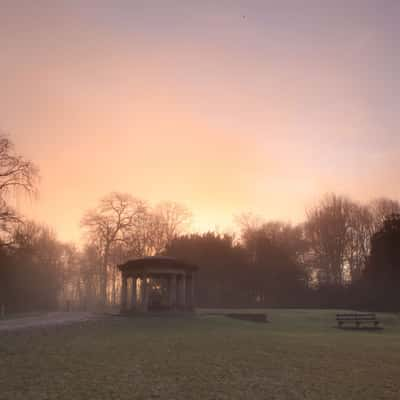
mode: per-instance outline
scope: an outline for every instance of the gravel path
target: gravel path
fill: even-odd
[[[5,331],[10,331],[38,327],[43,327],[59,325],[63,325],[92,320],[101,318],[101,314],[97,314],[89,312],[50,312],[42,315],[5,320],[0,320],[0,332]]]

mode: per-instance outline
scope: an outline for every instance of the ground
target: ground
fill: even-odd
[[[386,328],[382,331],[345,331],[335,328],[335,310],[268,310],[271,322],[267,324],[241,321],[215,315],[201,315],[183,318],[175,317],[112,317],[66,325],[0,332],[0,399],[77,399],[216,399],[353,399],[400,399],[400,317],[393,314],[379,314]]]
[[[72,323],[87,321],[100,318],[98,314],[87,312],[49,312],[47,313],[35,313],[15,315],[8,316],[3,320],[0,319],[0,333],[6,331],[12,331],[30,328],[44,327],[66,325]]]

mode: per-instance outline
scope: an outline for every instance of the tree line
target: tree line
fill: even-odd
[[[166,255],[180,258],[199,265],[196,290],[199,305],[210,307],[346,307],[398,309],[400,304],[400,203],[396,200],[382,198],[363,205],[344,196],[328,194],[306,212],[304,222],[295,225],[279,221],[268,221],[248,213],[237,217],[238,233],[233,235],[210,232],[202,234],[189,234],[192,214],[186,207],[174,202],[164,202],[154,205],[126,193],[111,193],[100,200],[98,204],[82,216],[81,225],[84,239],[81,246],[59,242],[53,230],[19,215],[11,205],[14,197],[20,195],[35,195],[39,180],[39,169],[30,161],[17,154],[10,140],[1,136],[0,141],[0,304],[4,304],[9,312],[62,308],[92,309],[97,307],[116,306],[119,302],[120,278],[117,265],[131,258],[153,255]]]
[[[188,235],[177,238],[167,245],[166,254],[186,259],[201,266],[198,287],[199,303],[205,306],[238,307],[340,307],[396,309],[400,308],[400,235],[400,205],[397,201],[381,198],[366,205],[362,205],[342,196],[331,194],[323,197],[316,206],[309,210],[303,223],[295,225],[277,221],[265,221],[247,214],[238,218],[241,229],[239,237],[212,233]]]

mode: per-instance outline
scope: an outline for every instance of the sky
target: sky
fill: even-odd
[[[235,215],[249,211],[269,219],[280,219],[295,223],[304,219],[305,211],[326,192],[346,194],[362,202],[378,196],[400,197],[399,175],[400,159],[400,51],[397,44],[400,34],[400,1],[394,0],[190,1],[149,0],[41,1],[0,0],[0,130],[13,140],[19,153],[33,160],[40,168],[41,179],[38,198],[33,200],[17,199],[17,207],[29,216],[54,228],[62,240],[79,241],[81,234],[79,222],[85,210],[93,208],[101,197],[112,191],[126,192],[155,204],[163,200],[179,201],[191,209],[194,215],[193,229],[203,231],[210,229],[232,230]]]

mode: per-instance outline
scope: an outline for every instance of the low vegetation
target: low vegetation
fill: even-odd
[[[226,318],[217,314],[225,310],[213,310],[213,316],[204,311],[192,318],[170,317],[124,318],[118,317],[57,328],[40,329],[3,334],[0,341],[0,399],[108,399],[316,399],[398,399],[400,395],[400,383],[398,377],[400,361],[400,317],[394,314],[378,314],[385,327],[384,331],[343,331],[335,327],[335,310],[273,310],[268,312],[271,323],[259,324]]]

